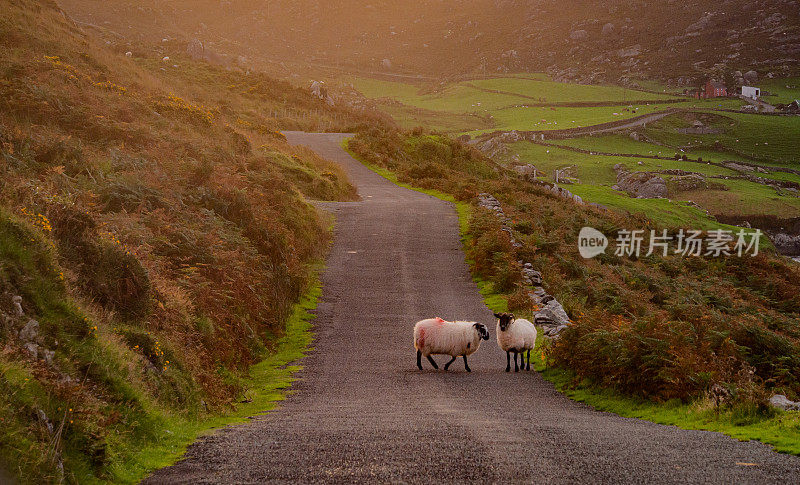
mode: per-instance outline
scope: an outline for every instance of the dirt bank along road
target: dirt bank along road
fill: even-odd
[[[181,463],[158,471],[148,480],[152,483],[257,483],[273,481],[334,482],[581,482],[585,483],[656,482],[795,482],[800,476],[800,458],[777,454],[758,442],[741,443],[717,433],[683,430],[598,412],[564,398],[536,373],[505,374],[505,355],[496,346],[494,322],[471,279],[460,247],[457,216],[451,204],[394,185],[360,165],[338,146],[344,135],[288,133],[291,143],[308,145],[322,155],[343,165],[359,191],[363,201],[325,204],[336,215],[335,241],[323,278],[323,292],[315,322],[315,351],[303,361],[304,368],[291,396],[274,411],[245,425],[227,428],[192,445]],[[473,373],[465,373],[461,358],[447,371],[417,370],[411,335],[414,322],[430,316],[478,321],[489,325],[492,337],[468,360]]]

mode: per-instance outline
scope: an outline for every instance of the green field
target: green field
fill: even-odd
[[[466,133],[476,135],[497,130],[553,130],[579,127],[621,120],[670,108],[738,109],[743,103],[737,99],[694,100],[669,94],[658,94],[615,86],[603,86],[572,84],[555,82],[540,74],[523,75],[519,74],[506,77],[483,79],[446,84],[416,84],[359,77],[343,77],[339,81],[352,86],[363,95],[376,101],[380,109],[391,115],[403,129],[422,126],[448,133]],[[575,103],[589,105],[576,107]]]
[[[770,164],[800,165],[800,116],[768,116],[756,114],[736,113],[719,113],[701,112],[672,115],[648,125],[644,132],[649,139],[664,145],[703,149],[713,149],[750,158]],[[722,133],[701,135],[678,133],[678,129],[688,127],[691,119],[697,118],[700,114],[707,118],[705,125],[721,129]]]
[[[602,86],[561,83],[545,80],[534,80],[527,78],[512,77],[478,80],[458,84],[464,86],[473,86],[481,90],[498,91],[535,98],[533,102],[552,103],[566,103],[578,101],[585,102],[604,102],[613,101],[622,103],[637,101],[653,101],[676,98],[674,96],[657,94],[629,89],[617,86]]]
[[[769,96],[764,96],[764,100],[772,104],[788,104],[795,100],[800,99],[800,78],[786,78],[784,79],[767,79],[757,84],[762,90],[768,92]]]
[[[770,166],[800,167],[800,117],[783,117],[721,111],[740,108],[744,102],[734,98],[698,100],[683,97],[656,82],[639,82],[643,90],[612,86],[557,83],[542,74],[513,74],[502,77],[470,80],[446,84],[417,84],[353,77],[343,79],[367,97],[376,100],[379,108],[393,117],[402,128],[421,126],[454,135],[465,133],[476,136],[500,130],[545,131],[569,129],[622,120],[674,108],[683,110],[637,129],[648,141],[635,141],[627,132],[548,141],[549,146],[524,142],[511,145],[511,149],[523,163],[532,163],[545,174],[541,177],[551,180],[556,169],[572,166],[579,182],[569,188],[588,201],[630,212],[645,212],[661,223],[712,228],[720,226],[711,216],[686,203],[691,199],[713,214],[769,214],[781,217],[800,216],[800,199],[789,192],[743,180],[708,180],[726,186],[731,190],[699,190],[674,194],[676,201],[632,199],[627,194],[611,190],[616,181],[613,165],[624,162],[631,170],[650,171],[677,169],[708,175],[737,176],[738,172],[706,163],[586,154],[551,146],[558,145],[598,152],[673,157],[677,154],[712,162],[741,161]],[[763,82],[763,87],[787,99],[798,94],[786,87],[798,79]],[[772,171],[755,175],[765,178],[800,183],[800,175]],[[712,134],[688,134],[680,132],[698,120],[716,132]]]
[[[774,188],[743,180],[710,179],[708,181],[728,186],[731,190],[698,190],[676,194],[674,199],[636,199],[610,188],[616,183],[616,175],[613,169],[614,165],[620,163],[635,171],[655,171],[676,169],[699,173],[709,176],[718,175],[737,176],[735,171],[714,165],[688,161],[585,154],[556,147],[528,142],[520,142],[510,145],[511,150],[519,157],[521,162],[534,164],[544,174],[539,178],[552,181],[555,170],[571,166],[580,183],[567,186],[568,189],[585,200],[632,213],[643,212],[656,221],[668,225],[691,226],[704,229],[721,227],[713,218],[685,202],[690,200],[700,205],[713,214],[730,214],[743,215],[768,214],[783,217],[800,217],[800,198],[787,194],[779,195]],[[800,182],[800,175],[773,172],[769,174],[757,174],[766,178],[775,178]],[[604,150],[615,148],[611,142],[618,140],[624,148],[640,142],[616,136],[610,140],[605,140]],[[652,145],[642,143],[646,149]],[[646,150],[630,150],[634,153]]]

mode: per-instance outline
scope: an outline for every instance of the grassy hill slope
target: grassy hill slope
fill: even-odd
[[[141,45],[131,58],[81,30],[51,1],[13,0],[0,6],[0,458],[22,482],[64,481],[81,482],[135,480],[133,457],[167,438],[167,425],[196,423],[230,411],[245,391],[248,368],[274,351],[295,304],[313,280],[312,266],[325,254],[329,223],[307,200],[351,200],[356,194],[338,167],[321,159],[309,150],[289,146],[277,129],[350,129],[365,119],[325,103],[290,85],[266,77],[194,62],[180,52],[169,52],[171,61],[162,61],[164,46]]]

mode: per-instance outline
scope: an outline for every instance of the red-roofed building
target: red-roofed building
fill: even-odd
[[[703,99],[719,97],[725,97],[728,95],[726,86],[722,83],[711,80],[709,80],[701,90],[695,93],[695,97],[699,99]]]

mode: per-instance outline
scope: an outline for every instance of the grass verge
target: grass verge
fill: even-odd
[[[647,420],[659,424],[676,426],[683,429],[719,432],[742,441],[756,440],[769,445],[779,452],[800,455],[800,412],[785,412],[777,411],[768,416],[754,408],[747,406],[717,409],[709,398],[702,398],[686,403],[676,399],[661,403],[628,397],[608,389],[601,388],[586,381],[578,382],[571,371],[559,368],[548,367],[544,352],[534,352],[534,366],[543,378],[553,384],[556,389],[570,399],[587,404],[599,411],[609,412],[625,417]],[[398,182],[396,174],[389,170],[367,162],[348,149],[347,140],[343,140],[342,147],[354,158],[370,169],[397,185],[433,196],[454,204],[458,212],[462,243],[468,244],[471,237],[468,233],[471,205],[465,202],[457,201],[450,195],[440,191],[420,188]],[[508,304],[506,296],[495,291],[491,282],[482,279],[473,272],[472,276],[487,307],[496,312],[508,311]],[[542,349],[546,344],[541,332],[537,348]],[[472,271],[474,262],[467,260]]]

